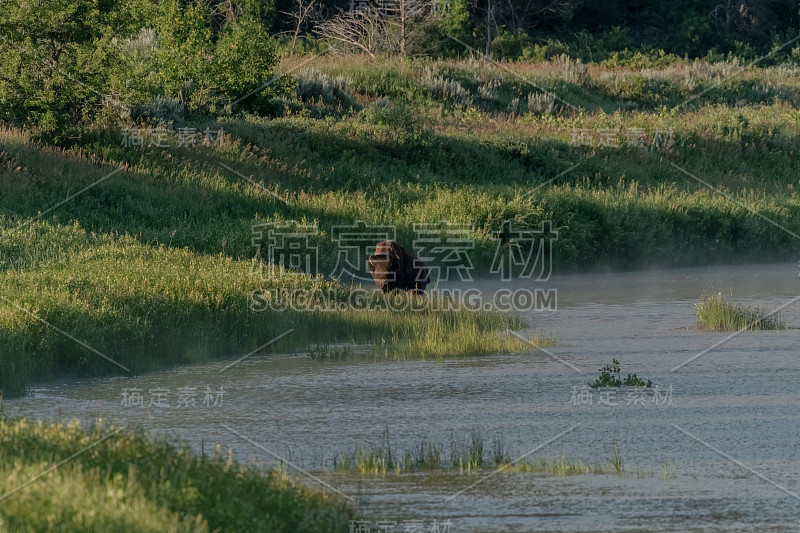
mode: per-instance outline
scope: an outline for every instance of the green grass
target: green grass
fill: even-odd
[[[0,388],[8,397],[22,393],[29,382],[67,376],[94,376],[126,372],[101,355],[136,373],[249,352],[291,329],[291,333],[270,346],[270,352],[305,350],[308,345],[328,343],[376,343],[375,355],[382,357],[405,358],[436,358],[477,355],[506,350],[521,350],[529,347],[497,333],[501,329],[522,327],[522,323],[510,316],[455,308],[450,310],[390,311],[378,308],[386,297],[377,292],[373,300],[376,309],[333,311],[314,310],[254,311],[247,300],[252,291],[279,287],[319,291],[347,301],[350,289],[332,282],[285,272],[280,280],[265,280],[250,274],[250,262],[220,255],[203,255],[184,249],[144,245],[132,237],[87,236],[74,226],[65,231],[67,244],[57,238],[55,229],[40,223],[33,225],[24,241],[37,250],[49,247],[47,254],[59,257],[46,260],[18,255],[30,263],[44,262],[41,267],[1,271],[0,341],[4,347]],[[65,331],[102,354],[94,353],[31,315]],[[42,248],[32,245],[38,238]]]
[[[96,129],[65,153],[49,154],[9,141],[9,149],[17,159],[49,185],[48,175],[64,172],[59,160],[80,150],[87,159],[131,164],[132,172],[103,185],[102,209],[87,210],[96,191],[65,205],[56,215],[67,222],[78,218],[86,228],[129,232],[147,242],[168,243],[206,253],[223,252],[234,257],[252,257],[249,226],[255,221],[306,220],[319,223],[322,271],[330,271],[335,260],[329,227],[359,220],[397,225],[399,241],[414,240],[413,223],[443,220],[473,224],[476,244],[473,259],[479,271],[485,274],[494,252],[491,234],[505,218],[522,227],[537,227],[542,220],[551,220],[560,233],[556,248],[556,265],[561,271],[589,267],[634,268],[652,265],[681,265],[715,261],[786,259],[791,238],[745,208],[715,193],[669,164],[673,162],[787,228],[799,222],[796,165],[791,154],[797,147],[797,126],[790,92],[799,87],[791,72],[763,68],[743,76],[785,94],[786,99],[732,99],[724,85],[677,111],[665,111],[655,104],[625,112],[625,99],[617,95],[596,103],[599,89],[636,76],[680,86],[669,105],[676,105],[705,87],[685,85],[699,76],[714,84],[722,73],[707,73],[693,63],[644,72],[593,69],[593,86],[574,96],[562,91],[557,75],[548,64],[514,66],[521,74],[585,109],[580,114],[566,108],[551,115],[510,117],[505,110],[512,94],[521,99],[536,89],[508,73],[478,64],[445,62],[432,65],[438,71],[479,85],[485,80],[502,79],[501,99],[489,108],[452,108],[424,87],[425,62],[419,65],[318,59],[314,69],[352,81],[346,89],[360,107],[340,110],[332,105],[306,103],[275,118],[240,116],[209,125],[231,133],[223,147],[139,149],[120,147],[120,131]],[[628,128],[642,128],[650,140],[656,131],[674,130],[674,147],[668,151],[572,145],[572,131],[614,129],[623,141]],[[63,185],[57,194],[48,188],[29,187],[15,203],[15,211],[32,215],[53,200],[63,199]],[[221,162],[263,183],[291,202],[287,206],[228,172]],[[531,195],[522,195],[579,162],[581,166]]]
[[[700,303],[694,305],[699,328],[706,331],[773,330],[787,329],[781,314],[768,313],[759,307],[751,307],[733,303],[723,299],[722,293],[702,299]]]
[[[0,418],[0,496],[13,491],[0,502],[0,530],[9,532],[46,531],[79,532],[99,531],[164,532],[233,532],[346,531],[353,512],[338,498],[310,489],[278,471],[265,472],[238,464],[230,457],[218,453],[213,457],[197,456],[187,449],[154,439],[141,432],[101,426],[86,430],[75,422],[65,425]],[[47,470],[62,461],[62,465],[52,471]]]
[[[225,129],[223,145],[179,147],[173,134],[164,149],[122,147],[120,128],[97,125],[59,147],[38,144],[24,130],[0,129],[0,296],[0,340],[7,349],[0,359],[0,388],[8,397],[21,394],[30,383],[64,375],[103,375],[121,370],[8,303],[20,305],[136,372],[246,353],[291,328],[296,331],[270,347],[268,351],[307,351],[308,346],[358,342],[375,343],[372,356],[397,359],[463,356],[527,349],[503,331],[522,327],[518,319],[462,310],[411,314],[381,311],[253,313],[247,306],[248,293],[262,288],[333,290],[344,299],[351,289],[323,280],[289,274],[272,284],[249,274],[254,224],[296,221],[319,227],[310,244],[319,248],[320,272],[329,275],[337,259],[330,228],[356,222],[394,225],[401,244],[415,241],[414,224],[442,221],[471,225],[473,275],[487,276],[496,249],[494,234],[507,219],[518,229],[535,229],[548,220],[560,235],[554,245],[554,272],[790,259],[793,238],[753,212],[787,228],[800,225],[798,166],[800,85],[793,70],[781,67],[739,69],[735,64],[680,60],[658,68],[637,69],[591,65],[585,70],[557,63],[512,63],[509,72],[475,60],[383,60],[323,58],[298,73],[299,98],[277,102],[271,114],[246,114],[192,122],[197,131]],[[626,131],[643,130],[651,143],[654,132],[673,130],[673,146],[661,149],[625,147]],[[572,135],[578,131],[616,131],[618,146],[575,145]],[[536,84],[577,106],[538,107]],[[673,164],[731,196],[735,202],[711,190]],[[263,188],[242,179],[223,165],[249,176]],[[14,231],[22,223],[41,214],[41,220]],[[126,169],[83,191],[123,165]],[[281,66],[288,69],[303,59],[295,58]]]
[[[352,451],[340,453],[334,462],[334,470],[341,473],[353,472],[363,476],[384,476],[426,471],[451,471],[465,474],[498,469],[504,472],[530,472],[553,477],[561,477],[585,474],[608,474],[621,475],[625,473],[618,447],[614,445],[611,457],[604,463],[586,463],[568,458],[566,452],[554,457],[547,454],[536,457],[515,457],[506,450],[499,438],[493,441],[491,450],[486,448],[483,438],[477,433],[473,433],[467,441],[462,442],[451,439],[447,453],[443,444],[423,439],[410,449],[397,450],[390,441],[385,432],[378,443],[357,445]]]

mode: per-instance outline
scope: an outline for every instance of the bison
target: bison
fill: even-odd
[[[414,256],[401,245],[391,240],[385,240],[378,243],[374,253],[368,258],[367,267],[378,288],[384,292],[390,292],[396,290],[411,291],[422,293],[429,282],[429,272],[426,264]]]

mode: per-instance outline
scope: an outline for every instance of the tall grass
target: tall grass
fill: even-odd
[[[331,343],[377,343],[375,353],[396,358],[431,358],[483,355],[497,351],[526,349],[521,343],[502,340],[497,331],[523,326],[511,316],[471,311],[463,308],[393,311],[382,303],[387,297],[377,292],[373,300],[375,307],[362,310],[347,309],[336,311],[316,310],[310,305],[293,310],[254,310],[249,299],[253,291],[291,288],[334,295],[347,303],[351,288],[317,278],[286,272],[277,281],[251,275],[251,262],[218,255],[201,255],[185,249],[146,246],[131,237],[76,238],[72,227],[65,234],[72,247],[54,246],[46,255],[56,254],[59,259],[48,259],[41,268],[0,270],[0,341],[4,347],[0,365],[0,390],[8,397],[20,394],[33,381],[68,376],[92,376],[150,371],[181,363],[190,363],[247,353],[291,329],[291,333],[269,347],[269,352],[305,350],[308,345]],[[35,253],[28,263],[46,260]],[[410,295],[397,295],[393,298],[416,298]],[[42,230],[49,239],[54,232]],[[78,241],[87,246],[81,251]]]
[[[85,429],[75,422],[66,425],[35,423],[22,419],[0,419],[0,528],[4,531],[46,531],[79,532],[89,531],[194,532],[214,531],[271,532],[300,531],[317,532],[346,531],[353,512],[337,496],[325,494],[305,487],[296,480],[276,471],[265,472],[242,466],[219,450],[211,457],[194,455],[190,450],[153,439],[144,433],[103,426]],[[58,468],[49,472],[50,467],[62,461]]]
[[[407,245],[416,239],[415,224],[443,221],[470,225],[474,276],[487,275],[497,247],[493,235],[507,219],[518,229],[537,229],[548,219],[560,234],[554,245],[554,273],[597,267],[614,269],[790,258],[793,238],[753,212],[787,228],[800,225],[800,203],[794,158],[800,136],[796,115],[800,85],[792,69],[755,67],[739,74],[735,65],[677,61],[660,68],[636,69],[565,62],[508,64],[510,71],[472,60],[370,61],[359,57],[317,59],[313,71],[298,71],[299,98],[275,116],[240,115],[191,124],[199,131],[224,129],[222,144],[179,147],[172,133],[165,149],[121,146],[122,131],[98,125],[61,147],[41,145],[23,131],[0,128],[0,293],[10,301],[0,301],[0,388],[9,396],[20,394],[31,381],[63,374],[98,375],[117,369],[10,304],[15,303],[137,371],[228,354],[243,354],[292,327],[296,332],[270,348],[276,350],[305,350],[310,344],[376,342],[375,355],[394,358],[414,356],[433,358],[522,349],[520,342],[497,333],[520,325],[515,319],[459,311],[431,314],[319,312],[253,313],[247,309],[247,293],[257,285],[245,271],[254,255],[252,225],[298,221],[319,227],[310,244],[319,250],[320,272],[330,274],[337,258],[331,227],[361,221],[395,226],[397,240]],[[582,145],[572,139],[579,130],[617,132],[618,146]],[[322,280],[290,275],[283,286],[346,290]],[[644,147],[633,148],[622,143],[631,128],[649,135]],[[684,168],[739,202],[715,193],[668,163]],[[673,146],[653,146],[653,134],[672,130]],[[97,184],[97,180],[125,164],[126,169]],[[225,168],[223,164],[251,178],[256,186]],[[538,96],[544,89],[562,100]],[[670,110],[696,94],[690,105]],[[518,114],[523,101],[533,113]],[[42,212],[42,219],[16,229]]]
[[[710,331],[767,330],[778,330],[787,329],[781,314],[768,313],[759,307],[750,307],[737,304],[724,300],[721,293],[702,299],[700,303],[695,304],[695,310],[698,321],[698,327],[703,330]]]
[[[460,441],[451,436],[449,448],[443,444],[424,439],[408,449],[398,449],[392,445],[386,431],[378,443],[357,445],[352,451],[340,452],[334,460],[334,470],[343,473],[354,472],[364,476],[382,476],[415,472],[443,470],[468,474],[485,470],[499,470],[509,472],[530,472],[555,477],[561,477],[585,474],[603,474],[624,475],[625,473],[617,444],[613,445],[611,457],[604,463],[587,463],[569,458],[564,451],[558,457],[546,454],[535,457],[515,457],[506,450],[498,438],[493,441],[492,450],[488,450],[480,433],[473,432],[466,441]]]

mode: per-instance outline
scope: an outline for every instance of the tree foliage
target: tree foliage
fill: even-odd
[[[58,137],[68,135],[70,128],[100,117],[116,119],[158,114],[158,109],[169,107],[171,116],[219,112],[245,107],[260,108],[280,90],[272,85],[261,90],[277,60],[276,34],[290,33],[292,53],[301,35],[324,38],[317,50],[329,50],[329,44],[375,55],[385,54],[450,56],[486,50],[497,58],[546,60],[564,54],[586,61],[639,62],[675,55],[719,59],[734,56],[747,61],[775,52],[760,64],[800,58],[800,44],[785,45],[797,36],[800,18],[795,0],[693,0],[667,3],[660,0],[445,0],[381,0],[382,17],[368,17],[353,10],[357,0],[314,0],[313,16],[297,11],[309,1],[287,0],[0,0],[0,120]]]
[[[68,129],[96,116],[104,108],[114,108],[120,114],[151,103],[157,98],[173,100],[178,107],[187,111],[220,112],[227,105],[259,87],[272,75],[271,70],[276,61],[273,43],[266,28],[273,21],[261,3],[248,0],[238,4],[228,0],[162,0],[156,3],[141,0],[0,0],[3,17],[0,22],[0,120],[61,136]],[[257,102],[257,94],[242,103]]]

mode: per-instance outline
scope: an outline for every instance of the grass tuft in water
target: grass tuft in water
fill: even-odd
[[[694,305],[699,329],[707,331],[776,330],[787,329],[781,314],[768,313],[758,307],[745,306],[724,300],[720,292],[716,295],[706,298],[702,298],[700,303]]]
[[[444,445],[425,440],[405,451],[399,451],[392,446],[388,437],[388,432],[384,432],[379,443],[356,446],[352,452],[341,452],[334,461],[334,470],[343,473],[354,472],[362,476],[384,476],[391,473],[398,474],[426,471],[448,471],[466,474],[492,469],[506,472],[535,473],[553,477],[562,477],[585,474],[620,475],[625,473],[618,446],[614,445],[611,456],[604,465],[599,463],[587,463],[569,458],[564,451],[557,457],[547,455],[531,459],[524,457],[520,458],[508,452],[500,439],[494,438],[491,451],[486,449],[483,437],[477,432],[472,432],[466,442],[458,442],[451,436],[448,456],[444,456]]]
[[[611,461],[611,465],[614,469],[615,473],[618,475],[622,475],[623,471],[623,467],[618,445],[615,443],[613,447],[612,457]]]

